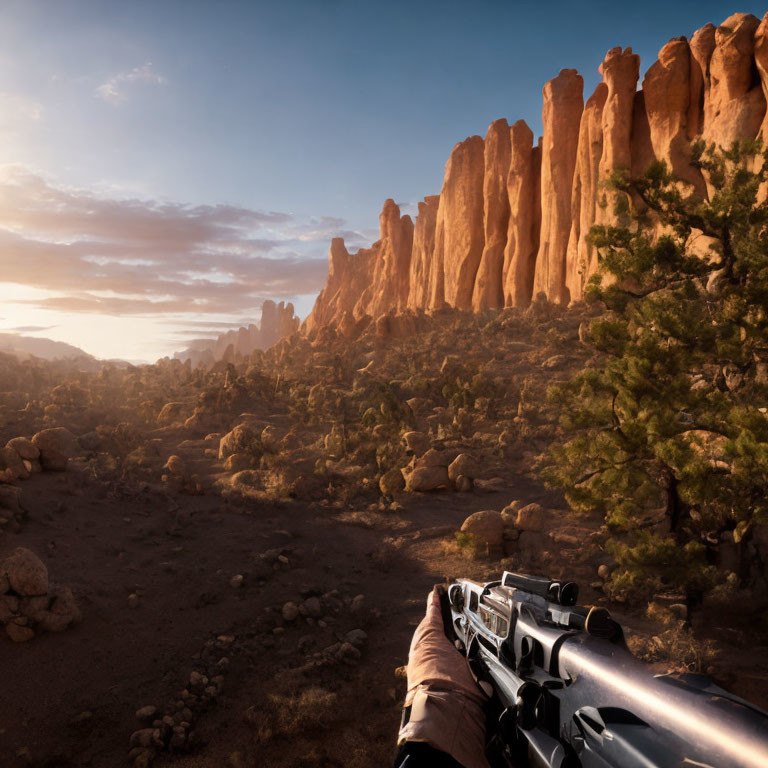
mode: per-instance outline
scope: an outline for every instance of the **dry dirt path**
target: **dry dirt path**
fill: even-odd
[[[139,727],[134,712],[146,704],[162,707],[178,698],[207,643],[224,634],[236,640],[221,652],[229,660],[224,689],[214,706],[195,720],[197,746],[190,756],[163,756],[158,760],[180,765],[369,766],[388,763],[398,723],[400,690],[393,670],[405,662],[411,633],[421,614],[428,589],[451,569],[464,567],[446,557],[437,542],[476,508],[501,508],[514,494],[465,495],[441,494],[411,498],[401,514],[362,513],[303,504],[230,506],[217,495],[172,495],[160,486],[104,484],[76,467],[66,473],[36,475],[22,485],[30,515],[21,532],[0,540],[0,557],[16,546],[26,546],[43,558],[53,582],[71,586],[82,606],[83,622],[61,634],[41,635],[20,646],[0,637],[0,766],[126,766],[129,735]],[[259,714],[247,711],[269,691],[301,690],[318,686],[336,695],[335,711],[322,728],[305,727],[302,737],[264,736]],[[283,621],[279,614],[284,602],[338,590],[340,606],[327,627]],[[311,654],[337,642],[353,629],[363,629],[368,637],[360,660],[296,672]],[[236,573],[245,576],[241,588],[229,585]],[[138,593],[138,606],[130,609],[127,597]],[[349,599],[361,594],[365,597],[352,606]],[[270,553],[265,577],[263,552]],[[274,562],[278,551],[288,562]]]

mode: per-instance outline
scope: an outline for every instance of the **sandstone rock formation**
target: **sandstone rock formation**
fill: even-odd
[[[259,349],[267,349],[283,338],[297,331],[299,327],[299,318],[295,316],[293,304],[281,302],[277,304],[271,300],[265,300],[262,305],[260,325],[253,324],[221,334],[215,339],[201,339],[192,343],[188,349],[175,354],[173,358],[185,361],[190,360],[193,366],[203,365],[209,367],[218,361],[234,362],[238,357],[244,357]]]
[[[502,277],[510,209],[509,197],[507,191],[507,178],[509,173],[511,149],[510,130],[506,119],[500,119],[490,125],[485,141],[483,194],[484,208],[484,247],[474,283],[472,306],[475,310],[502,308],[504,304]]]
[[[535,295],[541,292],[552,302],[567,303],[568,295],[566,284],[566,256],[571,225],[571,190],[574,172],[580,120],[583,107],[583,79],[575,70],[564,69],[544,86],[542,163],[541,167],[542,213],[539,250],[537,255],[533,291]]]
[[[329,326],[351,339],[370,324],[381,338],[418,331],[417,317],[403,310],[433,312],[447,306],[469,311],[527,306],[539,292],[558,304],[582,299],[586,282],[598,267],[597,255],[587,239],[593,224],[616,225],[618,194],[607,189],[604,181],[618,168],[640,176],[654,160],[663,160],[695,195],[708,195],[707,181],[690,162],[691,142],[699,138],[722,145],[760,135],[768,142],[768,13],[762,22],[748,14],[736,13],[717,27],[708,24],[688,38],[675,38],[665,45],[644,76],[642,90],[636,90],[640,72],[640,58],[629,48],[611,48],[599,68],[602,81],[584,105],[583,80],[575,70],[563,70],[543,88],[543,135],[536,146],[532,132],[522,119],[509,126],[504,118],[491,123],[485,139],[475,135],[455,145],[448,160],[440,195],[425,197],[414,223],[389,199],[380,217],[380,241],[351,255],[339,238],[331,243],[328,280],[302,330],[310,334]]]
[[[484,141],[480,136],[472,136],[455,146],[448,161],[438,209],[429,306],[433,309],[440,309],[444,303],[460,309],[471,310],[475,278],[482,257],[484,245],[483,226],[484,205],[483,194],[485,164]]]
[[[541,213],[540,190],[541,149],[533,146],[533,133],[523,119],[513,124],[510,130],[510,162],[507,180],[507,192],[509,204],[509,221],[505,246],[502,274],[502,287],[505,306],[527,306],[532,293],[536,255],[538,251]]]
[[[413,245],[410,270],[409,291],[407,306],[413,309],[422,309],[426,307],[431,288],[430,278],[435,245],[435,236],[440,195],[426,196],[423,201],[418,204],[418,212],[414,226]]]

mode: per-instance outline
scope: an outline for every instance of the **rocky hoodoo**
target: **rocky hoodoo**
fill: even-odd
[[[380,217],[380,241],[351,255],[338,237],[330,246],[328,280],[302,330],[309,333],[330,325],[349,337],[384,315],[398,319],[374,324],[379,335],[418,328],[408,313],[439,310],[445,306],[472,311],[528,305],[539,292],[561,305],[582,299],[585,284],[597,268],[597,256],[586,237],[594,224],[616,224],[615,194],[602,183],[617,169],[643,174],[653,160],[662,160],[699,195],[708,195],[707,180],[690,163],[691,141],[700,138],[726,147],[734,140],[768,135],[768,13],[762,23],[752,15],[737,13],[716,27],[709,23],[689,38],[676,38],[667,43],[646,72],[639,92],[640,58],[629,48],[611,48],[599,68],[603,80],[584,104],[582,76],[567,68],[543,87],[543,135],[536,146],[531,129],[520,119],[510,127],[504,118],[491,123],[485,138],[473,135],[455,146],[448,160],[440,194],[424,198],[414,223],[389,199]]]
[[[221,334],[217,339],[201,339],[192,343],[188,349],[175,354],[174,358],[184,361],[190,360],[194,368],[200,365],[208,367],[218,361],[233,362],[258,350],[268,349],[283,338],[295,332],[299,326],[299,318],[295,316],[293,304],[281,302],[277,304],[271,300],[265,300],[262,305],[260,325],[253,324]]]

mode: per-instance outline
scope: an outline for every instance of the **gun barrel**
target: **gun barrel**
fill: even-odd
[[[606,712],[605,728],[610,730],[612,717],[617,722],[622,722],[620,713],[630,713],[663,737],[659,765],[670,764],[670,744],[682,761],[700,761],[692,763],[723,768],[765,768],[768,764],[768,714],[715,687],[697,687],[682,679],[651,676],[645,666],[624,649],[582,634],[567,637],[558,654],[558,673],[562,679],[571,681],[567,688],[569,695],[560,700],[575,714],[581,706],[597,707],[598,713]]]

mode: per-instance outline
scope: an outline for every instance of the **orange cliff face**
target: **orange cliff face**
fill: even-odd
[[[367,320],[450,307],[476,312],[508,306],[526,306],[539,293],[560,304],[581,300],[586,282],[597,269],[597,255],[586,237],[594,224],[616,224],[615,193],[605,189],[604,181],[618,168],[642,175],[653,160],[662,160],[699,195],[707,196],[707,180],[689,163],[691,142],[699,138],[725,146],[734,140],[761,136],[768,141],[768,19],[737,13],[718,26],[706,25],[690,38],[675,38],[665,45],[645,74],[639,91],[640,58],[629,48],[611,48],[599,68],[603,80],[584,104],[582,77],[574,70],[563,70],[543,88],[543,135],[536,146],[532,132],[522,119],[509,126],[504,118],[491,123],[485,139],[475,135],[455,145],[448,160],[441,192],[419,203],[415,223],[388,199],[380,216],[380,240],[371,247],[349,255],[341,239],[332,240],[328,280],[303,328],[306,333],[330,325],[350,331]]]

